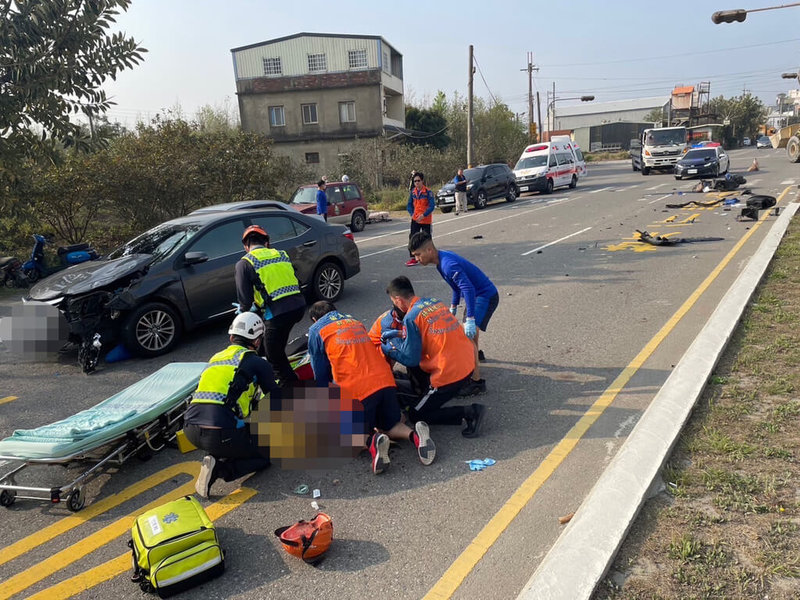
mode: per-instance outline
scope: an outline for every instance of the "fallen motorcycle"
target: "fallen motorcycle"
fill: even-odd
[[[29,260],[22,265],[22,271],[29,281],[33,283],[44,277],[73,265],[100,258],[98,254],[88,243],[81,243],[57,248],[57,254],[59,258],[59,264],[48,266],[45,261],[44,247],[53,241],[49,238],[38,234],[33,234],[35,243]]]
[[[9,256],[0,257],[0,277],[3,286],[11,288],[16,287],[24,288],[28,286],[28,280],[25,276],[22,270],[22,263],[18,258]]]

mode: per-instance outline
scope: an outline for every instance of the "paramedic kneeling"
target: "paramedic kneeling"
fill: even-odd
[[[207,498],[211,487],[216,480],[232,481],[245,475],[265,469],[270,465],[269,447],[260,447],[244,421],[254,407],[257,386],[266,397],[273,398],[278,390],[272,369],[268,362],[258,357],[257,352],[264,334],[264,323],[256,313],[248,312],[236,316],[229,329],[231,346],[211,357],[201,377],[185,416],[184,433],[190,442],[206,452],[196,484],[196,493],[203,498]]]

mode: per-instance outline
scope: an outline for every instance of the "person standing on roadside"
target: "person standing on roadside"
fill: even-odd
[[[466,193],[467,191],[467,181],[462,169],[458,169],[457,175],[454,177],[453,182],[455,185],[455,214],[458,215],[462,212],[466,213],[468,210]]]
[[[326,191],[326,182],[322,179],[317,182],[318,189],[316,193],[316,209],[318,216],[321,216],[327,223],[327,217],[328,207]]]
[[[432,214],[435,208],[435,201],[433,192],[426,187],[424,181],[424,174],[417,171],[412,180],[414,187],[409,195],[407,210],[411,217],[409,240],[416,233],[422,231],[426,233],[428,237],[432,237]],[[411,258],[406,262],[406,266],[414,266],[419,264],[413,253],[409,252]]]

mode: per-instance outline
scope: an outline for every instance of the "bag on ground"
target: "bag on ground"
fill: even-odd
[[[215,527],[196,498],[187,496],[146,512],[135,520],[129,544],[132,550],[133,575],[132,581],[137,582],[144,591],[155,592],[162,598],[180,592],[219,575],[224,571],[224,554],[219,545]]]

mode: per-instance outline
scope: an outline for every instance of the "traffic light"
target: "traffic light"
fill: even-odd
[[[741,22],[745,21],[748,12],[744,9],[735,9],[737,10],[718,11],[712,14],[712,22],[716,24],[724,23]]]

